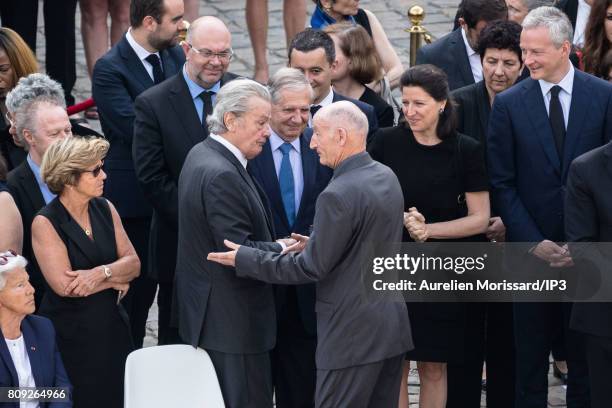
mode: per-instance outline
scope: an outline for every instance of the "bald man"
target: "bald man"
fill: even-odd
[[[208,136],[206,117],[211,113],[218,89],[237,76],[227,72],[232,58],[231,35],[224,23],[216,17],[204,16],[192,22],[182,47],[186,61],[179,73],[164,82],[145,91],[135,100],[134,136],[132,150],[136,176],[146,198],[153,207],[153,215],[149,248],[151,256],[150,276],[159,283],[158,303],[159,307],[159,344],[170,344],[179,340],[175,329],[169,328],[170,310],[178,240],[178,179],[186,157],[193,146]]]
[[[320,108],[313,120],[314,132],[309,146],[319,154],[320,163],[334,169],[333,178],[320,195],[316,204],[313,232],[310,239],[293,234],[298,243],[287,249],[283,255],[242,246],[226,241],[230,252],[209,254],[209,259],[227,265],[235,266],[237,276],[251,278],[274,284],[301,284],[315,282],[317,295],[316,303],[318,340],[316,354],[317,379],[315,402],[316,407],[358,407],[397,408],[404,353],[413,347],[407,310],[404,303],[385,300],[366,300],[361,272],[368,264],[364,243],[401,242],[403,223],[403,196],[398,180],[390,169],[372,160],[365,150],[368,125],[366,116],[352,102],[342,101]]]

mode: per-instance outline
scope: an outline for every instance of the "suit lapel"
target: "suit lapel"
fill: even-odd
[[[318,163],[318,157],[314,151],[309,146],[310,137],[308,136],[312,134],[312,129],[306,129],[300,136],[301,154],[303,174],[303,190],[298,211],[296,216],[296,220],[299,219],[305,209],[305,205],[311,201],[311,196],[312,196],[316,181],[316,174]]]
[[[193,145],[197,144],[207,137],[207,133],[203,127],[187,85],[181,71],[172,79],[174,83],[169,96],[169,99],[178,118]]]
[[[22,321],[22,325],[21,327],[23,334],[25,345],[29,358],[33,376],[36,384],[43,384],[45,383],[42,376],[44,368],[41,362],[40,355],[38,348],[38,341],[30,325],[28,318],[27,317]]]
[[[275,209],[278,214],[281,214],[281,218],[287,230],[290,230],[290,228],[286,215],[282,199],[279,182],[276,172],[271,145],[269,138],[261,154],[261,158],[262,172],[264,176],[261,181],[264,185],[264,189],[268,191],[271,204]]]
[[[19,386],[18,376],[7,345],[0,329],[0,336],[3,336],[0,340],[0,357],[10,373],[12,378],[11,384],[15,386]]]
[[[153,86],[154,83],[140,60],[132,48],[124,35],[123,39],[118,44],[118,50],[125,64],[136,80],[142,85],[143,89],[147,89]]]
[[[46,204],[44,200],[43,196],[35,176],[26,160],[22,164],[23,170],[20,175],[21,184],[27,196],[31,203],[32,207],[36,210],[43,208]]]
[[[162,66],[164,74],[165,80],[170,78],[179,72],[180,68],[171,56],[168,50],[161,50],[160,55],[162,62]]]
[[[454,60],[457,62],[456,66],[460,73],[463,80],[466,84],[474,84],[474,77],[472,73],[469,59],[462,35],[462,28],[458,28],[458,29],[454,31],[451,40],[451,49],[454,56]]]
[[[604,155],[606,156],[606,165],[608,173],[610,178],[612,178],[612,142],[609,142],[606,146],[604,151]]]
[[[586,114],[590,104],[589,95],[590,85],[586,79],[576,69],[574,76],[574,80],[571,99],[569,118],[564,146],[563,173],[567,171],[572,160],[575,157],[574,152],[584,124]]]
[[[491,109],[488,92],[487,92],[484,80],[479,83],[477,87],[477,92],[478,94],[476,98],[478,108],[481,132],[482,137],[481,143],[485,143],[488,125],[488,121],[490,114]]]
[[[557,173],[561,176],[561,163],[555,145],[554,139],[545,106],[542,93],[538,81],[527,79],[523,85],[523,99],[526,111],[534,130],[533,134],[537,137],[546,155]]]

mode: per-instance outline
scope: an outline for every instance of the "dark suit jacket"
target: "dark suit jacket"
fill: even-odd
[[[22,321],[21,328],[31,366],[32,373],[37,387],[67,387],[70,394],[72,387],[64,367],[61,356],[55,341],[55,331],[51,321],[43,317],[28,314]],[[16,370],[2,333],[0,332],[0,375],[0,387],[20,387]],[[72,407],[72,402],[62,403],[41,403],[41,408],[61,408]],[[3,407],[19,408],[19,403],[2,403]]]
[[[261,154],[255,158],[249,161],[248,170],[263,188],[270,203],[276,234],[275,239],[287,237],[293,232],[305,235],[310,235],[310,229],[313,224],[316,200],[321,192],[327,185],[333,173],[331,169],[320,164],[318,155],[309,146],[312,135],[312,129],[307,128],[300,137],[300,143],[304,183],[303,191],[298,212],[293,227],[289,226],[282,200],[279,182],[276,172],[270,142],[266,143]],[[296,295],[301,319],[307,332],[313,335],[316,334],[316,318],[314,310],[315,290],[315,284],[306,284],[296,286]],[[282,308],[284,304],[283,287],[277,289],[277,307]]]
[[[280,244],[273,242],[274,228],[265,194],[234,155],[222,144],[209,137],[194,147],[188,154],[179,179],[179,235],[176,274],[175,278],[174,313],[178,320],[179,333],[182,339],[192,345],[221,352],[238,354],[261,353],[271,350],[275,346],[276,324],[272,286],[261,282],[237,277],[233,268],[223,266],[206,260],[208,253],[228,250],[222,241],[226,239],[239,244],[279,252],[281,248]]]
[[[573,28],[575,28],[577,18],[578,6],[578,0],[560,0],[557,7],[565,13],[568,17],[571,23]]]
[[[431,44],[426,45],[420,48],[417,53],[416,64],[432,64],[443,70],[447,74],[449,86],[450,91],[475,83],[466,49],[461,32],[461,27],[437,40]]]
[[[477,83],[460,88],[452,92],[451,96],[457,104],[457,116],[458,122],[457,127],[457,131],[478,140],[486,151],[486,135],[491,107],[489,101],[489,97],[484,80]]]
[[[31,234],[31,228],[32,222],[39,210],[45,206],[45,202],[35,177],[26,159],[18,166],[8,174],[7,180],[7,184],[22,218],[24,239],[22,255],[28,260],[27,270],[32,284],[36,290],[37,308],[46,288],[45,280],[40,270],[32,249]]]
[[[367,137],[367,144],[371,143],[373,139],[375,133],[378,129],[378,122],[374,108],[370,105],[366,103],[347,97],[336,92],[333,92],[333,102],[344,101],[349,101],[353,103],[366,115],[368,122],[369,127]]]
[[[105,171],[108,177],[105,184],[105,196],[115,205],[121,217],[147,217],[151,215],[151,207],[144,197],[136,179],[132,157],[132,144],[134,113],[134,101],[139,94],[155,84],[124,36],[113,48],[96,62],[92,77],[92,93],[98,109],[102,129],[111,146],[105,161]],[[184,62],[184,52],[177,46],[160,52],[165,77],[169,78],[179,72]]]
[[[502,217],[507,229],[507,240],[522,242],[539,242],[545,239],[561,242],[565,241],[563,214],[563,205],[568,169],[574,158],[607,142],[612,136],[612,85],[600,79],[576,70],[574,80],[571,105],[564,149],[564,157],[560,158],[557,153],[552,132],[539,82],[529,78],[496,96],[489,121],[488,140],[488,155],[489,173],[493,191],[494,210]]]
[[[402,192],[398,179],[388,167],[373,161],[368,153],[364,152],[346,159],[334,171],[333,178],[317,200],[313,232],[304,252],[281,255],[256,248],[241,245],[236,257],[236,272],[238,276],[254,278],[266,282],[278,284],[296,284],[317,282],[317,298],[316,302],[318,342],[316,352],[316,369],[332,370],[372,363],[402,354],[413,347],[407,310],[403,302],[393,302],[390,298],[370,300],[366,298],[366,289],[362,283],[364,266],[368,261],[366,246],[361,244],[369,242],[401,242],[404,204]]]
[[[612,143],[607,144],[582,155],[574,160],[570,168],[567,185],[567,192],[565,204],[565,227],[568,241],[583,242],[612,242]],[[573,304],[570,325],[572,329],[598,336],[612,337],[612,303],[594,303],[578,302]],[[612,256],[609,252],[591,245],[577,247],[587,251],[586,258],[602,267],[604,273],[609,272]],[[573,259],[578,266],[581,262],[577,254]],[[573,248],[570,243],[570,250],[574,254]]]
[[[182,73],[180,72],[173,77],[162,83],[147,90],[135,99],[135,107],[134,134],[132,148],[135,172],[145,197],[154,209],[152,220],[149,251],[150,263],[149,273],[154,280],[165,282],[172,282],[176,263],[176,250],[178,238],[178,182],[180,173],[186,157],[193,146],[205,139],[208,135],[208,128],[203,128]],[[237,76],[228,72],[222,77],[221,86]]]

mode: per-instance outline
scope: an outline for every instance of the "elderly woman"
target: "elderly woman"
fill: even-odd
[[[63,355],[67,371],[74,384],[74,399],[76,407],[105,408],[122,407],[124,368],[126,357],[133,348],[127,316],[120,303],[132,280],[139,275],[140,262],[122,226],[118,213],[112,204],[101,197],[106,176],[102,168],[109,144],[105,139],[73,137],[59,141],[50,146],[45,154],[41,168],[42,179],[57,197],[39,212],[32,225],[32,241],[34,252],[50,290],[45,293],[39,313],[53,321],[58,333],[58,346]]]
[[[21,253],[23,242],[23,229],[21,216],[13,198],[10,193],[5,181],[7,173],[7,165],[1,152],[0,155],[0,226],[2,226],[3,233],[0,236],[0,248],[12,248]]]
[[[403,190],[405,206],[405,241],[448,241],[483,240],[490,216],[489,207],[488,182],[482,150],[477,141],[455,131],[455,109],[450,97],[446,73],[431,65],[419,65],[409,69],[402,75],[401,83],[403,114],[407,123],[381,130],[370,147],[371,157],[390,167],[398,177]],[[445,408],[447,398],[446,367],[448,361],[461,361],[463,348],[465,309],[456,304],[426,303],[408,303],[415,349],[407,354],[407,360],[416,360],[421,383],[419,402],[422,406]],[[408,407],[406,387],[401,387],[400,407]],[[404,373],[403,384],[407,382],[408,366],[406,362]]]
[[[359,8],[359,0],[314,0],[316,7],[310,22],[312,28],[318,29],[322,29],[328,25],[340,22],[347,22],[363,26],[372,39],[376,50],[382,62],[385,76],[392,88],[398,87],[399,82],[399,78],[403,70],[402,64],[398,56],[388,38],[380,22],[377,18],[371,11]]]
[[[31,315],[34,311],[34,288],[30,285],[28,275],[25,269],[27,263],[26,259],[12,251],[0,253],[0,359],[3,363],[0,367],[0,387],[63,387],[70,388],[71,386],[55,342],[55,331],[51,322],[47,318]],[[22,403],[21,407],[59,408],[73,406],[69,401],[62,403]],[[1,405],[18,408],[19,403]]]
[[[334,90],[343,95],[361,101],[370,105],[374,108],[380,128],[393,126],[395,117],[393,109],[387,102],[366,85],[380,79],[382,73],[380,59],[375,50],[372,40],[363,27],[344,23],[337,23],[325,27],[323,31],[329,34],[334,41],[336,53],[336,64],[333,71],[332,80]]]
[[[28,46],[20,36],[14,31],[8,28],[0,27],[0,137],[0,151],[5,157],[8,163],[9,170],[11,170],[24,160],[26,155],[24,150],[14,142],[9,130],[11,126],[11,117],[8,113],[7,107],[5,102],[8,93],[16,86],[19,79],[33,73],[38,71],[38,65],[34,55]]]

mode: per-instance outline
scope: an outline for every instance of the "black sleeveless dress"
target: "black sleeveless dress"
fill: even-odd
[[[124,367],[127,356],[133,347],[127,316],[121,305],[116,305],[118,292],[110,288],[84,298],[61,297],[49,288],[43,298],[39,314],[52,320],[57,332],[57,343],[68,375],[73,387],[74,408],[123,408],[123,397]],[[57,197],[38,213],[51,222],[67,249],[72,270],[85,270],[102,265],[110,264],[117,260],[115,233],[110,208],[105,198],[93,198],[89,204],[89,214],[94,240],[89,239],[84,231],[70,215]]]

